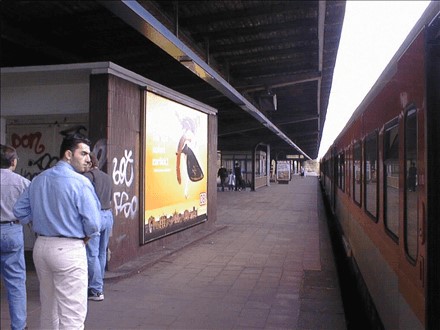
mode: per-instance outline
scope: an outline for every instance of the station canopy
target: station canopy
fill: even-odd
[[[218,150],[249,150],[260,144],[270,145],[271,153],[279,157],[286,155],[302,155],[309,160],[317,157],[326,114],[345,9],[345,1],[117,1],[0,1],[1,29],[1,67],[10,67],[110,61],[147,78],[218,109]]]

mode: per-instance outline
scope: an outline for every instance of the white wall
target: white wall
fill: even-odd
[[[1,117],[8,116],[59,114],[64,114],[89,113],[89,83],[77,83],[75,84],[41,85],[1,87]]]

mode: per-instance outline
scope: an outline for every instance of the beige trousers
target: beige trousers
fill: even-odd
[[[36,241],[33,252],[33,258],[40,284],[40,294],[41,312],[40,323],[41,329],[47,330],[52,329],[67,329],[71,330],[75,329],[84,329],[84,324],[87,313],[87,261],[84,241],[77,239],[39,236]]]

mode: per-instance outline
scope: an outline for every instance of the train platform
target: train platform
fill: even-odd
[[[101,302],[90,301],[85,329],[299,329],[347,329],[343,306],[324,208],[317,178],[295,176],[288,184],[276,184],[253,191],[218,191],[218,218],[215,228],[209,231],[202,231],[190,239],[164,247],[163,251],[137,259],[112,272],[107,272],[105,284],[105,300]],[[28,290],[28,329],[37,329],[39,324],[39,305],[38,280],[34,270],[28,270],[27,286]],[[1,330],[10,327],[6,296],[2,284],[1,301]]]

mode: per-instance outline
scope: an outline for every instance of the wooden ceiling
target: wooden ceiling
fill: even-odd
[[[302,154],[313,159],[317,157],[331,88],[333,74],[345,10],[345,1],[139,1],[1,1],[1,67],[110,61],[218,109],[218,150],[249,150],[259,143],[270,144],[273,155]]]

